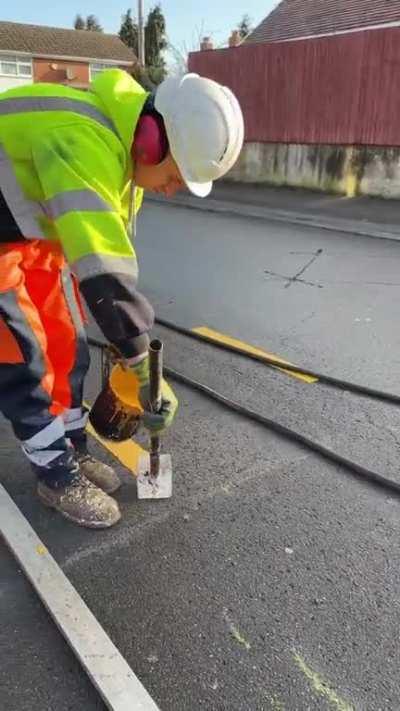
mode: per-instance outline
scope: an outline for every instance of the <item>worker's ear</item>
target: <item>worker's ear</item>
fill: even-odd
[[[156,112],[144,113],[139,119],[136,129],[131,153],[133,162],[144,165],[157,165],[165,159],[169,149],[167,135],[162,117]]]

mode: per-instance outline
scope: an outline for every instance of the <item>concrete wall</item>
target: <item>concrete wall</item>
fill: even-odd
[[[357,147],[347,146],[257,143],[245,143],[240,159],[227,177],[231,180],[308,188],[352,196],[359,194],[382,196],[389,198],[400,198],[400,148],[369,147],[363,146]]]

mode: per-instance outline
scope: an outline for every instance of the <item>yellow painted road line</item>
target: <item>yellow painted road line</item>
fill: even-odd
[[[89,421],[85,430],[93,437],[108,451],[126,468],[129,470],[132,475],[136,477],[138,472],[138,463],[140,455],[146,452],[142,447],[131,439],[124,442],[115,442],[103,438],[98,435]]]
[[[279,357],[262,349],[258,348],[239,340],[204,326],[191,329],[196,333],[206,336],[216,342],[223,343],[240,349],[245,352],[252,353],[261,356],[266,356],[274,359],[283,364],[293,365],[290,362]],[[290,376],[294,377],[307,383],[312,383],[317,382],[318,379],[300,373],[288,371],[283,368],[278,368],[276,369]]]

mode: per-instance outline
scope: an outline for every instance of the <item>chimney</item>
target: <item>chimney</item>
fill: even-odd
[[[233,30],[231,35],[229,39],[229,47],[236,47],[240,45],[242,40],[240,34],[239,30],[235,29],[236,30]]]
[[[212,39],[209,37],[204,37],[200,45],[200,50],[203,51],[213,50],[214,49],[214,45]]]

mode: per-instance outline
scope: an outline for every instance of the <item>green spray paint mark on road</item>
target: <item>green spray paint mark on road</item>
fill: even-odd
[[[240,644],[246,648],[246,650],[250,650],[251,646],[249,642],[245,639],[235,625],[231,624],[230,625],[230,632],[233,638]]]
[[[285,711],[283,704],[279,700],[276,696],[271,696],[270,695],[269,700],[271,704],[271,711]]]
[[[223,609],[223,616],[228,626],[231,636],[241,645],[248,651],[251,649],[250,643],[241,633],[235,624],[231,620],[227,609]]]
[[[354,707],[340,698],[332,687],[318,674],[313,671],[306,663],[298,653],[293,652],[294,659],[299,669],[301,670],[308,680],[313,690],[318,696],[323,697],[333,706],[339,711],[355,711]]]

